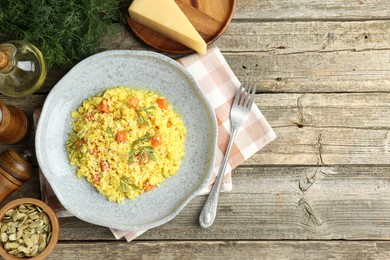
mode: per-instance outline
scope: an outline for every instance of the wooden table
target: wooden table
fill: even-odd
[[[221,195],[218,216],[213,226],[207,229],[200,228],[197,217],[207,196],[198,196],[175,218],[167,224],[149,231],[130,243],[115,239],[109,229],[83,222],[75,218],[60,219],[61,228],[60,241],[49,259],[138,259],[142,258],[183,259],[203,258],[218,259],[329,259],[390,259],[390,5],[388,0],[287,0],[238,0],[233,20],[226,32],[211,46],[218,46],[239,79],[249,76],[259,83],[256,102],[278,136],[276,140],[249,159],[233,172],[234,191]],[[65,69],[52,69],[41,92],[25,99],[14,99],[1,96],[2,101],[22,108],[32,121],[32,110],[42,105],[48,92],[65,73]],[[124,25],[116,24],[117,33],[104,39],[102,47],[110,49],[152,50],[141,43]],[[7,201],[20,197],[40,197],[38,170],[35,162],[35,176],[18,191],[12,194]],[[1,149],[35,149],[33,132],[26,141],[16,146],[1,146]]]

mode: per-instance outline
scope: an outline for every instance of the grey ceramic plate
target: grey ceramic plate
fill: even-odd
[[[58,198],[65,208],[82,220],[99,225],[122,230],[139,230],[151,228],[162,224],[170,220],[179,213],[207,182],[213,168],[216,144],[217,128],[214,112],[201,92],[197,84],[184,68],[175,61],[163,55],[151,52],[120,50],[101,52],[82,61],[69,71],[56,85],[49,94],[45,102],[38,125],[36,133],[36,153],[39,165]],[[125,86],[154,90],[166,97],[181,116],[187,128],[187,136],[185,142],[185,156],[177,174],[163,182],[161,186],[143,194],[134,200],[126,200],[119,204],[109,201],[95,189],[84,179],[78,179],[75,173],[76,169],[70,165],[65,147],[68,134],[71,130],[72,119],[69,114],[80,105],[84,99],[96,95],[110,87]]]

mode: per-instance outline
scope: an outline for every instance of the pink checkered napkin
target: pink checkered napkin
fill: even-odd
[[[199,195],[209,193],[213,185],[229,141],[230,135],[230,125],[229,116],[231,104],[240,83],[229,66],[218,48],[211,48],[206,55],[201,55],[195,54],[182,58],[178,60],[189,72],[193,76],[212,107],[215,111],[218,125],[218,145],[216,153],[215,164],[212,177],[208,187],[202,190]],[[238,131],[233,147],[221,187],[222,192],[232,190],[232,182],[231,171],[274,139],[276,135],[256,105],[254,104],[250,115],[244,126]],[[41,173],[41,191],[43,200],[55,209],[59,218],[72,215],[62,207],[43,175]],[[148,230],[131,231],[111,230],[117,239],[124,237],[127,241],[131,241]],[[40,118],[38,109],[34,114],[34,119]]]
[[[210,192],[217,175],[230,138],[230,124],[229,115],[232,102],[240,83],[227,63],[219,49],[216,47],[208,50],[206,55],[195,54],[179,59],[178,62],[182,64],[194,78],[214,110],[216,115],[218,126],[218,145],[216,153],[215,164],[213,175],[208,187],[202,190],[199,194],[206,194]],[[232,150],[221,187],[221,191],[230,191],[232,188],[232,182],[231,171],[270,142],[276,138],[276,135],[256,105],[254,103],[249,117],[245,124],[237,134]],[[116,238],[125,237],[127,241],[131,241],[147,230],[135,231],[122,231],[111,229]]]

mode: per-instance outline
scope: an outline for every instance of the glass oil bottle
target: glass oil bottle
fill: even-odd
[[[23,41],[9,41],[0,44],[0,93],[7,96],[14,97],[25,97],[37,91],[43,84],[46,78],[47,70],[45,61],[42,54],[38,48],[31,44]]]

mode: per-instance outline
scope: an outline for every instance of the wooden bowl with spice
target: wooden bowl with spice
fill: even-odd
[[[6,259],[16,259],[27,258],[37,260],[46,258],[51,253],[58,241],[59,233],[59,226],[58,219],[52,209],[46,204],[40,200],[31,198],[21,198],[10,202],[0,209],[0,255]]]

